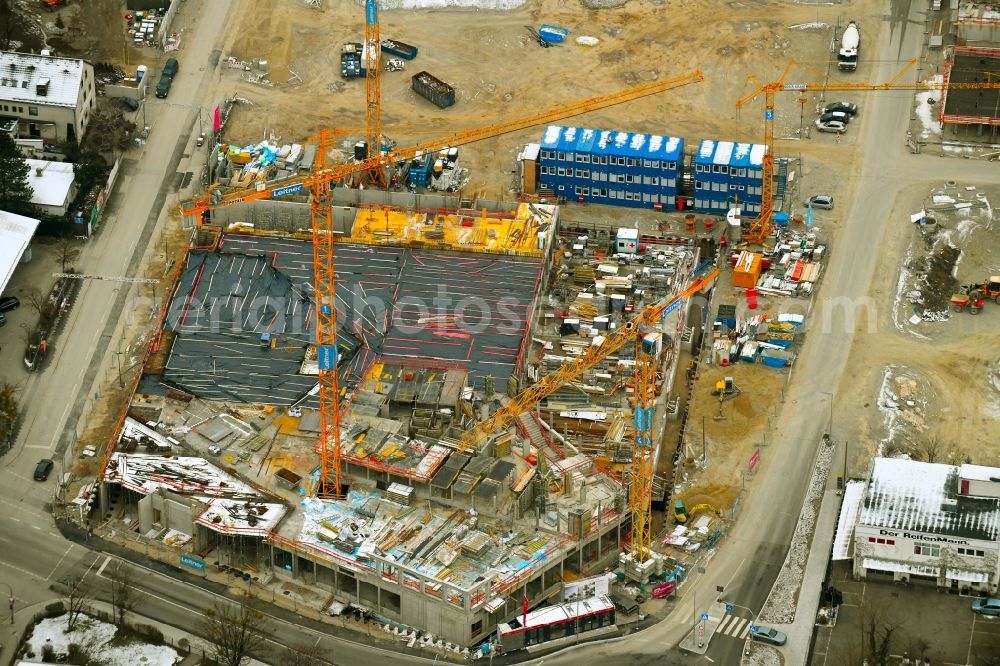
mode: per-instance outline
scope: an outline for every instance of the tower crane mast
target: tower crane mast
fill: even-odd
[[[382,139],[381,104],[381,61],[380,54],[381,46],[378,10],[378,0],[365,0],[365,45],[364,49],[366,81],[366,157],[370,160],[380,158]],[[374,165],[363,174],[366,184],[385,187],[385,169],[379,165]]]

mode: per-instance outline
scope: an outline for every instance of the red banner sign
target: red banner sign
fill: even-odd
[[[751,456],[749,460],[749,471],[753,473],[760,460],[760,448],[758,447]]]

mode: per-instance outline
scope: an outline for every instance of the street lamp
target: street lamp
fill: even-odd
[[[830,400],[829,403],[829,419],[827,433],[832,440],[833,405],[835,396],[835,392],[821,391],[821,394],[829,396]]]
[[[1,583],[6,587],[8,591],[9,606],[10,614],[10,621],[13,626],[14,623],[14,608],[15,598],[13,594],[12,587],[7,583]]]

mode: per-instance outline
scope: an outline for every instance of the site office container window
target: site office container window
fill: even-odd
[[[590,178],[591,174],[590,169],[575,169],[575,177],[582,178]]]
[[[671,162],[665,161],[661,163],[664,170],[676,170],[676,162],[670,161]],[[700,171],[700,165],[696,165],[696,171]]]
[[[894,539],[888,539],[872,537],[869,537],[868,540],[869,543],[874,543],[882,545],[895,545]]]
[[[590,154],[576,154],[575,161],[579,163],[591,163]]]
[[[940,545],[916,543],[914,546],[914,554],[931,557],[940,557],[941,549]]]

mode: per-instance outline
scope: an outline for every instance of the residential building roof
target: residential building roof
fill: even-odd
[[[61,206],[65,204],[75,180],[74,164],[70,163],[31,159],[26,159],[30,169],[28,176],[28,182],[34,192],[32,204],[48,206]]]
[[[873,462],[868,486],[860,512],[859,524],[878,527],[989,541],[996,541],[1000,525],[1000,498],[981,498],[958,495],[959,467],[945,464],[886,458],[876,458]]]
[[[82,78],[85,64],[83,60],[4,51],[0,51],[0,99],[44,105],[75,107],[82,87]]]
[[[22,255],[27,248],[39,223],[39,220],[15,214],[0,210],[0,294],[4,291]]]

